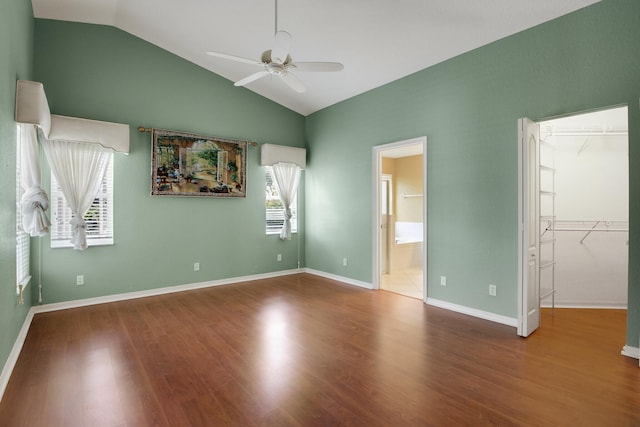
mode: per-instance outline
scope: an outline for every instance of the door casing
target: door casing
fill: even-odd
[[[372,268],[373,266],[372,283],[372,289],[380,289],[380,262],[381,240],[380,235],[381,223],[380,219],[381,215],[380,209],[382,166],[382,156],[384,151],[418,144],[422,144],[423,162],[423,186],[424,190],[423,203],[423,255],[422,260],[423,282],[423,300],[425,303],[427,299],[428,281],[428,265],[427,260],[428,254],[427,235],[428,237],[427,216],[427,139],[425,136],[415,138],[381,145],[373,147],[372,151],[373,201],[372,206],[373,228],[372,232],[373,240]]]

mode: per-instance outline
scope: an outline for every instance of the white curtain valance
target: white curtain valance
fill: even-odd
[[[301,169],[306,169],[306,149],[302,148],[285,146],[272,144],[261,144],[261,166],[272,166],[278,163],[289,163],[297,165]]]
[[[30,81],[17,80],[16,91],[15,121],[19,123],[32,124],[40,127],[45,135],[49,135],[51,124],[51,116],[47,100],[42,83]]]
[[[128,154],[129,150],[129,125],[78,118],[56,115],[51,115],[51,128],[48,140],[59,140],[100,144],[104,148],[111,149],[117,152]]]
[[[22,80],[17,80],[16,97],[15,122],[33,124],[41,128],[46,138],[50,140],[61,140],[79,142],[97,143],[103,147],[118,152],[128,154],[130,140],[129,125],[56,115],[51,115],[42,83]]]

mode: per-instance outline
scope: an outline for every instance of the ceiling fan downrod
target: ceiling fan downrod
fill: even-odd
[[[278,30],[278,0],[275,0],[275,28],[274,35],[277,34]]]

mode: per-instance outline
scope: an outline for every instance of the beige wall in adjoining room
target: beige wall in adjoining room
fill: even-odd
[[[388,170],[393,170],[393,182],[394,204],[390,227],[392,235],[390,250],[390,273],[410,268],[421,268],[423,252],[423,243],[412,243],[396,245],[393,236],[395,236],[395,225],[396,221],[411,222],[422,222],[423,216],[423,197],[411,197],[403,198],[401,194],[414,195],[423,195],[423,178],[422,174],[423,154],[400,158],[383,160],[392,160],[394,166]],[[383,161],[383,173],[384,171],[385,164]]]

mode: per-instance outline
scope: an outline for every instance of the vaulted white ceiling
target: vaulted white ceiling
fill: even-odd
[[[293,37],[290,53],[294,61],[332,61],[344,63],[344,70],[332,73],[296,73],[308,89],[303,93],[296,93],[273,76],[249,84],[247,88],[301,114],[306,115],[486,44],[597,2],[596,0],[278,0],[278,29],[288,31]],[[206,55],[205,51],[216,51],[241,57],[259,60],[261,53],[272,47],[275,28],[275,0],[33,0],[34,17],[80,22],[111,25],[143,39],[230,80],[229,84],[260,70],[254,65],[234,62]]]

